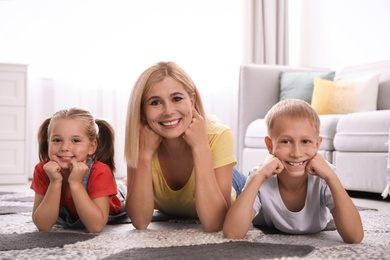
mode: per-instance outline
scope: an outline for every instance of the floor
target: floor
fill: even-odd
[[[379,194],[367,194],[357,193],[352,192],[350,195],[356,206],[357,205],[358,206],[377,209],[377,210],[390,215],[390,199],[389,197],[384,200],[383,200]],[[15,191],[19,191],[21,192],[30,190],[30,183],[26,183],[28,184],[16,185],[0,185],[0,192]]]

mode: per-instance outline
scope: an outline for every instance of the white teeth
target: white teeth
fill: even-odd
[[[288,163],[293,166],[298,166],[303,164],[303,162],[296,163],[290,162]]]
[[[163,122],[161,123],[165,126],[171,126],[176,124],[180,121],[178,120],[174,120],[176,121],[167,122]]]

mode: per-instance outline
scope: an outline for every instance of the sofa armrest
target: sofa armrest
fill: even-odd
[[[244,145],[245,132],[249,124],[256,119],[260,118],[264,118],[269,109],[276,103],[279,101],[280,85],[279,87],[280,73],[285,72],[312,71],[325,72],[330,72],[330,69],[309,68],[301,67],[296,67],[276,65],[254,64],[242,64],[240,68],[239,81],[238,113],[237,136],[237,150],[238,168],[241,169],[240,163],[242,160],[242,152]]]

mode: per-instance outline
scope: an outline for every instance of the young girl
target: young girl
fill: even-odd
[[[146,229],[150,222],[155,208],[167,214],[182,217],[199,218],[205,230],[210,232],[221,230],[226,213],[232,202],[240,192],[246,178],[234,169],[235,163],[233,132],[229,127],[208,118],[204,110],[199,92],[189,76],[177,65],[172,62],[160,62],[143,72],[134,86],[130,97],[127,115],[125,154],[128,165],[128,194],[126,208],[133,225],[138,229]]]
[[[126,194],[126,188],[118,182],[116,186],[114,175],[115,170],[114,157],[114,131],[108,122],[93,118],[89,112],[78,108],[72,108],[68,110],[61,110],[43,122],[38,132],[39,152],[40,163],[36,165],[31,187],[35,192],[35,197],[32,215],[33,222],[40,231],[50,231],[56,222],[66,227],[77,228],[85,228],[92,233],[98,233],[102,231],[107,222],[115,219],[125,214],[124,205]]]

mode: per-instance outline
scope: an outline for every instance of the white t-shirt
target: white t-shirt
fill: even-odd
[[[267,179],[261,186],[256,197],[253,207],[256,212],[256,216],[253,220],[253,224],[260,227],[275,228],[283,232],[294,234],[316,233],[324,229],[331,219],[330,211],[334,206],[333,198],[326,182],[319,177],[308,174],[308,184],[305,205],[301,211],[297,212],[290,212],[285,206],[280,195],[277,176],[275,175]],[[250,171],[247,182],[251,180],[251,176],[259,167],[259,166]],[[334,169],[333,165],[330,166]]]

